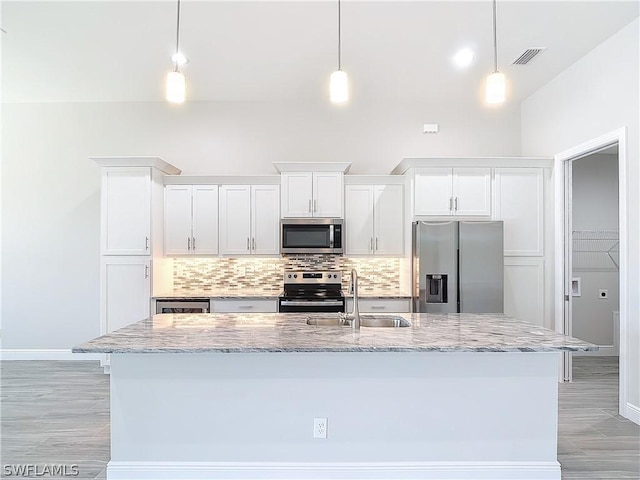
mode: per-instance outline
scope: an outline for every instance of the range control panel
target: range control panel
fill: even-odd
[[[332,283],[341,284],[341,271],[335,271],[313,272],[301,271],[288,271],[284,273],[284,284],[299,283],[321,283],[323,284]]]

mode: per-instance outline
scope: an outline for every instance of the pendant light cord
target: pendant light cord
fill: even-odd
[[[338,70],[341,70],[341,2],[342,1],[338,0]]]
[[[497,0],[493,0],[493,26],[494,48],[494,73],[498,72],[497,61],[497,34],[496,19],[497,13],[496,15],[497,5]]]
[[[177,0],[177,18],[176,39],[176,49],[175,53],[176,57],[175,62],[175,72],[178,72],[178,59],[179,47],[180,25],[180,10],[181,0]]]

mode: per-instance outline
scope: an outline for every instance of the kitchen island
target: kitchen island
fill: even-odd
[[[502,315],[447,314],[399,314],[412,324],[404,328],[362,328],[357,332],[346,326],[307,326],[306,317],[326,318],[328,314],[278,314],[238,314],[158,315],[73,348],[74,352],[111,353],[111,460],[107,469],[109,479],[494,479],[560,480],[560,466],[557,461],[557,380],[559,351],[597,350],[597,346]],[[315,438],[314,419],[326,419],[325,438]]]

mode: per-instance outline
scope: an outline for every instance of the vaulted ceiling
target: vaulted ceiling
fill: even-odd
[[[56,2],[2,1],[2,98],[3,102],[118,101],[163,101],[164,74],[172,68],[170,57],[175,49],[176,1],[82,1]],[[219,2],[182,0],[181,49],[191,62],[183,68],[188,84],[189,101],[328,101],[328,78],[337,65],[337,1],[227,1]],[[492,1],[368,1],[342,0],[343,49],[343,69],[349,74],[353,100],[392,99],[438,102],[475,102],[481,95],[484,79],[493,69]],[[498,1],[498,67],[508,78],[510,101],[521,101],[639,15],[638,1]],[[466,70],[454,67],[451,56],[463,46],[475,51],[474,63]],[[525,67],[510,64],[529,47],[547,47]]]

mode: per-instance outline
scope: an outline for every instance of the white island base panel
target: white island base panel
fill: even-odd
[[[559,480],[561,476],[557,455],[557,352],[479,353],[406,352],[302,353],[111,354],[111,458],[107,470],[108,480],[275,479],[354,479]],[[312,438],[315,417],[328,418],[327,439]]]

